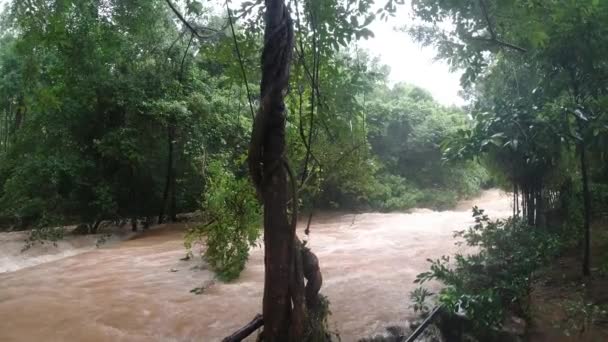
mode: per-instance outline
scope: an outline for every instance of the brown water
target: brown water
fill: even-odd
[[[246,269],[237,281],[227,284],[213,281],[213,273],[204,269],[193,269],[197,261],[180,261],[184,254],[182,241],[184,225],[165,225],[130,240],[97,249],[93,248],[58,246],[69,251],[56,260],[40,258],[30,262],[12,260],[8,255],[0,260],[0,270],[13,271],[0,274],[0,341],[217,341],[250,320],[260,311],[263,285],[263,254],[260,248],[253,250]],[[381,331],[388,325],[399,324],[412,317],[408,293],[416,287],[412,283],[417,273],[428,269],[426,259],[456,252],[452,232],[472,224],[470,207],[475,204],[486,209],[492,217],[505,217],[511,213],[509,197],[492,189],[475,200],[461,203],[456,210],[440,212],[422,209],[409,213],[325,214],[314,218],[309,244],[319,258],[324,278],[322,291],[331,301],[332,327],[340,332],[343,341],[349,341]],[[208,287],[201,296],[192,294],[189,290],[202,285]]]

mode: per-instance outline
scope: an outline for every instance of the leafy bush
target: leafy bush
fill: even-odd
[[[203,200],[204,215],[206,219],[206,223],[193,228],[188,231],[184,243],[190,254],[195,246],[205,246],[203,256],[209,263],[220,279],[228,281],[236,278],[244,268],[248,257],[249,248],[255,245],[260,235],[260,208],[253,188],[247,179],[237,179],[234,174],[224,168],[220,163],[214,162],[209,165],[208,172],[208,187]]]
[[[416,206],[422,194],[418,189],[409,184],[405,178],[399,176],[387,174],[379,177],[375,180],[375,184],[371,194],[369,195],[371,204],[373,208],[383,211],[387,211],[404,210],[412,208]]]
[[[452,162],[450,167],[448,168],[445,183],[446,186],[457,192],[459,197],[471,197],[477,195],[481,189],[487,186],[490,182],[491,178],[487,170],[477,162],[471,161],[467,161],[465,162]]]
[[[445,210],[454,207],[460,198],[475,195],[481,188],[481,177],[473,176],[471,178],[477,180],[468,185],[464,185],[462,189],[457,181],[452,182],[455,186],[452,188],[421,188],[413,184],[403,177],[390,174],[383,174],[377,176],[368,196],[372,208],[383,211],[390,211],[405,210],[417,207],[426,207],[438,210]],[[465,180],[469,178],[463,177]]]
[[[454,190],[442,189],[425,189],[420,200],[420,205],[426,207],[439,210],[443,210],[451,208],[455,206],[459,198],[458,194]]]
[[[430,271],[419,274],[414,282],[421,283],[435,279],[446,285],[439,293],[438,300],[449,312],[463,314],[471,321],[476,333],[486,334],[501,326],[506,312],[513,312],[525,315],[527,310],[527,296],[530,290],[532,274],[559,250],[559,240],[548,232],[528,226],[522,219],[514,218],[493,221],[480,209],[473,207],[475,225],[466,230],[457,232],[455,236],[463,237],[467,245],[475,248],[475,253],[467,255],[456,254],[452,261],[447,255],[437,260],[430,260]]]

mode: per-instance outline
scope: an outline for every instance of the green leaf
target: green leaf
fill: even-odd
[[[187,7],[187,13],[189,14],[193,14],[198,15],[202,14],[203,8],[203,6],[201,2],[197,1],[193,1],[189,3]]]
[[[364,28],[358,31],[359,36],[365,38],[363,39],[367,39],[371,37],[373,38],[374,37],[374,33],[370,30],[366,28]]]

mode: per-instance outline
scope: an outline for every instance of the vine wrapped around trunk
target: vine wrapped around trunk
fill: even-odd
[[[296,237],[297,205],[298,205],[295,178],[285,158],[285,131],[286,113],[284,99],[288,86],[294,36],[292,21],[283,0],[266,0],[264,44],[261,63],[262,67],[261,96],[260,107],[255,117],[249,151],[249,167],[250,175],[264,206],[265,283],[264,288],[263,311],[264,330],[263,337],[264,341],[303,341],[307,319],[307,310],[317,302],[318,292],[321,286],[321,277],[316,256],[302,245]],[[290,221],[288,210],[288,202],[292,204]],[[308,282],[304,285],[305,277]]]

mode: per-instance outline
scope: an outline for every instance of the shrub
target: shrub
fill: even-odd
[[[386,212],[390,211],[405,210],[412,208],[416,206],[422,194],[417,188],[413,186],[403,177],[389,174],[382,174],[374,178],[374,186],[370,189],[370,193],[369,197],[371,206],[375,209]]]
[[[467,245],[475,248],[475,253],[466,255],[456,254],[452,261],[447,255],[437,260],[430,260],[430,271],[419,274],[414,282],[421,283],[434,279],[438,280],[446,286],[439,292],[438,301],[450,312],[463,314],[472,322],[474,333],[487,334],[500,327],[507,311],[525,315],[527,311],[527,296],[530,290],[532,274],[559,250],[559,240],[548,232],[528,226],[521,218],[510,218],[506,220],[492,220],[476,207],[472,209],[476,224],[466,230],[457,232],[454,236],[463,237]]]
[[[433,209],[440,210],[445,210],[451,208],[455,206],[458,200],[458,195],[455,191],[446,189],[425,189],[422,193],[420,200],[420,205],[426,207]]]
[[[193,228],[188,231],[185,238],[185,246],[191,255],[193,247],[205,245],[203,255],[220,279],[228,281],[236,278],[244,268],[248,258],[249,248],[255,245],[260,235],[260,208],[253,188],[247,179],[238,179],[218,163],[210,163],[208,171],[208,188],[204,195],[203,203],[204,213],[206,223]]]

